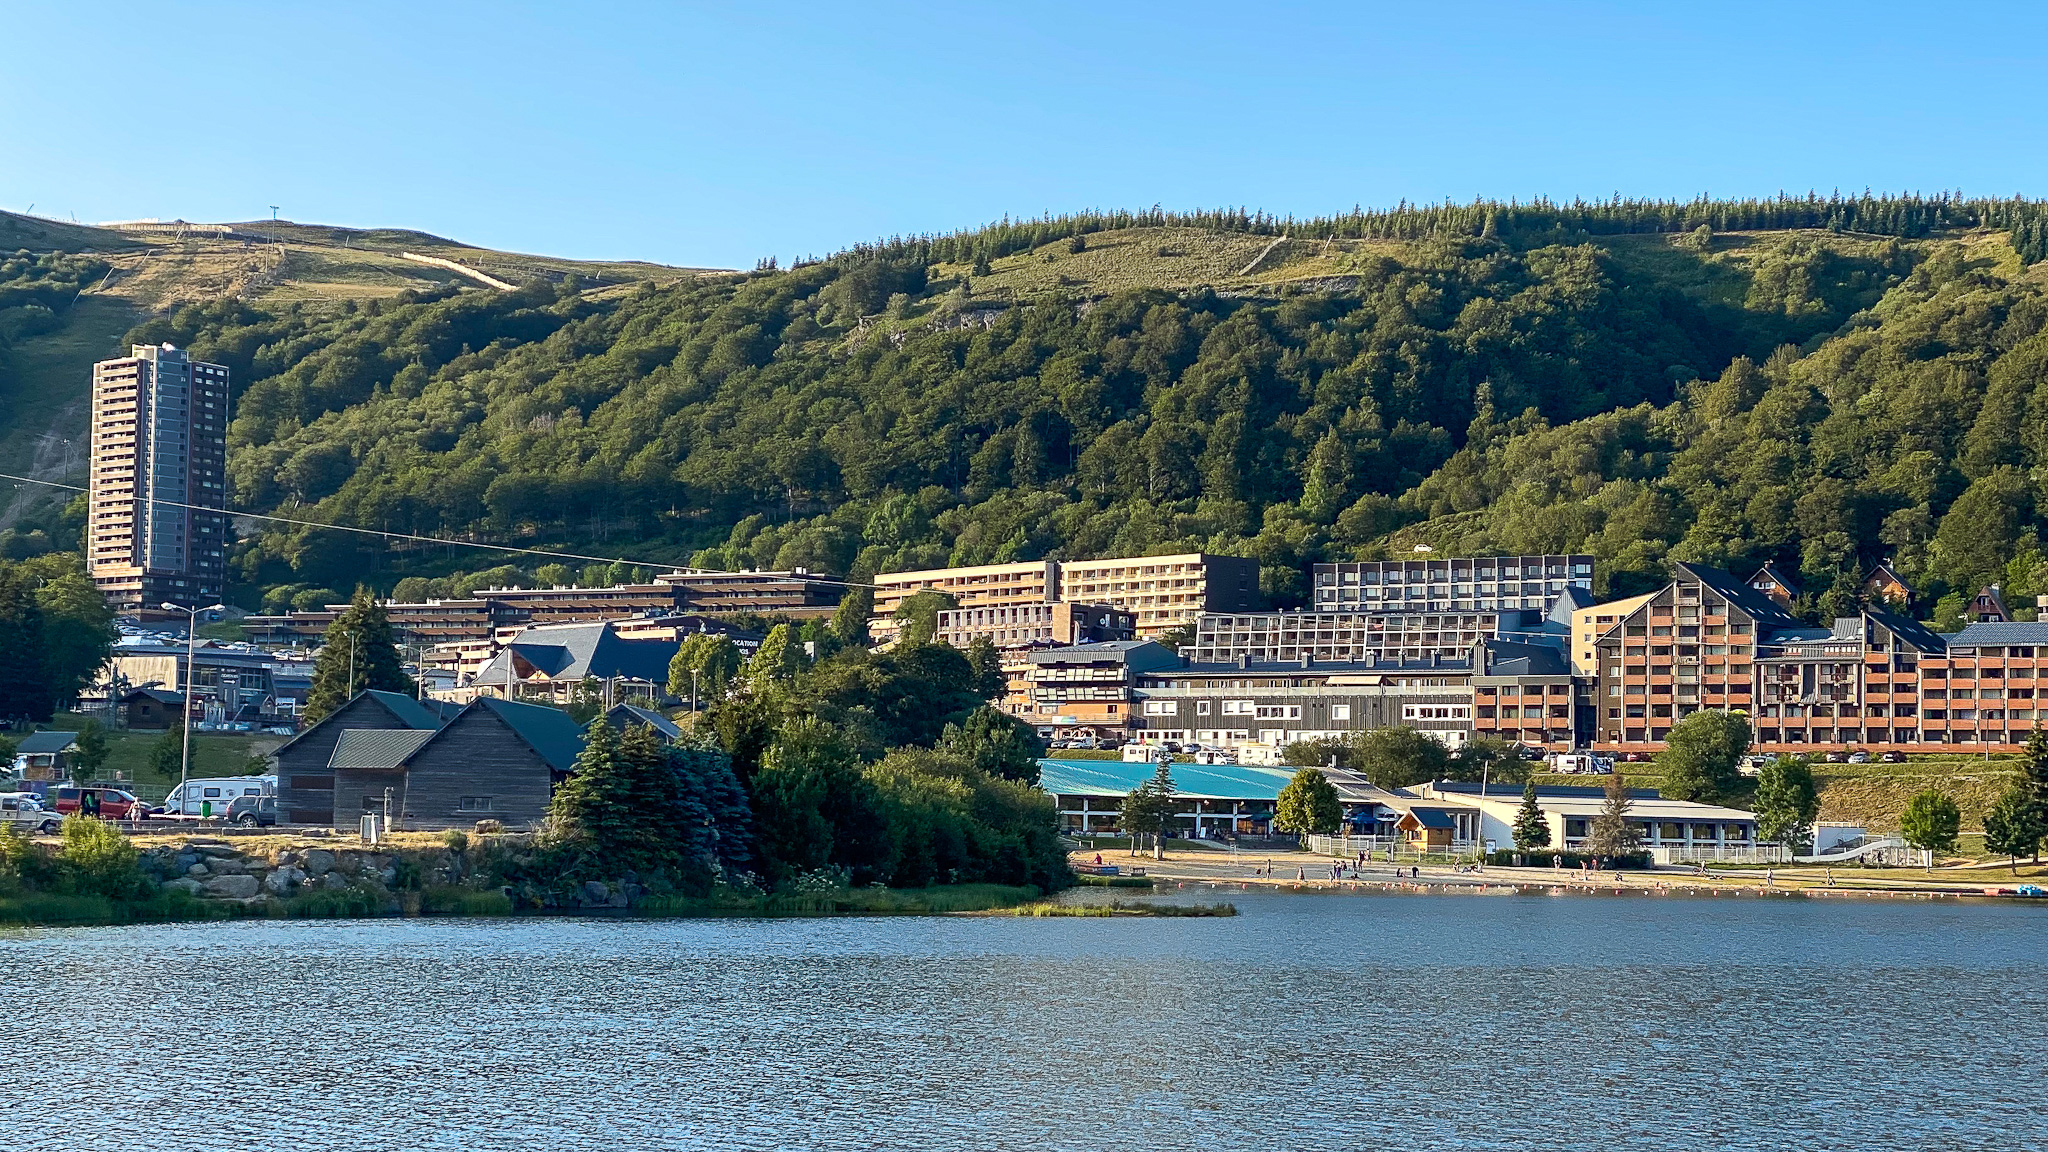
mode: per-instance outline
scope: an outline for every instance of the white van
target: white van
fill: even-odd
[[[163,803],[164,815],[225,817],[230,802],[244,796],[258,797],[276,795],[277,777],[273,775],[212,778],[194,778],[171,789]]]

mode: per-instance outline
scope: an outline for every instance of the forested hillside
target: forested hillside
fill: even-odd
[[[453,286],[329,308],[187,305],[140,327],[134,340],[172,340],[232,366],[240,385],[231,461],[235,505],[394,530],[574,545],[636,560],[872,572],[908,566],[1203,548],[1258,557],[1275,600],[1299,603],[1304,563],[1408,548],[1594,551],[1611,591],[1645,586],[1673,559],[1793,562],[1835,611],[1860,567],[1889,556],[1935,594],[1997,577],[2018,595],[2048,589],[2038,541],[2048,495],[2048,291],[2039,206],[2031,202],[1864,198],[1691,205],[1455,206],[1295,222],[1232,214],[1083,216],[867,246],[796,268],[587,294],[573,281],[503,293]],[[271,532],[246,545],[240,570],[252,585],[328,586],[446,573],[465,561],[445,551],[394,553],[335,533]],[[1204,237],[1265,237],[1247,266],[1213,286],[1127,287],[1182,259]]]

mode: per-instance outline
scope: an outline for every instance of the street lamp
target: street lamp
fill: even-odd
[[[184,787],[189,781],[191,725],[191,704],[196,694],[195,673],[196,621],[199,614],[226,611],[226,605],[217,603],[203,608],[189,608],[168,602],[159,606],[165,611],[186,613],[188,617],[187,642],[187,656],[184,681],[181,766],[180,793],[180,809],[182,813],[185,801]]]

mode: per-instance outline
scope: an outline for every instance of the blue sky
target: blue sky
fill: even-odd
[[[763,255],[822,254],[861,240],[1090,207],[1244,207],[1305,214],[1444,197],[1592,197],[1959,188],[1971,194],[2048,196],[2048,5],[1980,3],[1961,9],[1870,2],[1827,12],[1774,4],[1164,4],[802,5],[353,3],[348,5],[39,3],[8,5],[0,83],[0,207],[89,221],[143,217],[232,220],[280,214],[307,222],[414,227],[493,247],[567,256],[747,267]]]

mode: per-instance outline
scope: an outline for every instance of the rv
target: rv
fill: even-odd
[[[224,817],[231,802],[239,797],[276,795],[278,778],[273,775],[212,778],[194,778],[171,789],[162,806],[163,814],[173,816]]]

